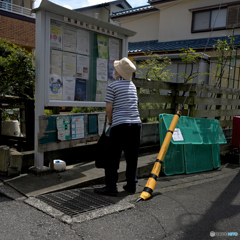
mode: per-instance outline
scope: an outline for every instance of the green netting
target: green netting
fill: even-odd
[[[199,118],[195,118],[195,121],[202,139],[204,144],[214,144],[219,143],[217,144],[222,144],[226,143],[226,140],[221,127],[218,120],[214,119],[207,119]]]
[[[192,145],[188,144],[190,145],[185,145],[184,150],[185,160],[186,172],[187,174],[192,173],[211,170],[213,169],[212,148],[212,145],[208,144],[197,145],[191,144]]]
[[[213,151],[212,150],[213,154],[213,167],[215,168],[219,168],[221,166],[220,157],[220,145],[218,144],[214,144],[212,145]]]
[[[199,118],[193,118],[182,116],[179,120],[176,128],[179,128],[183,137],[184,141],[177,141],[171,140],[170,144],[163,163],[162,170],[164,174],[169,175],[180,174],[185,172],[190,173],[212,170],[213,168],[217,168],[221,166],[220,159],[220,149],[219,144],[227,143],[221,127],[218,120],[207,119]],[[160,144],[162,144],[171,123],[174,115],[166,114],[160,114],[159,117]]]
[[[172,175],[185,173],[184,155],[183,152],[183,145],[177,145],[170,143],[168,150],[164,159],[164,161],[162,165],[162,172],[166,175]],[[164,140],[167,130],[163,122],[160,122],[159,128],[160,134],[160,144],[162,144]]]
[[[195,118],[181,116],[177,124],[176,128],[179,128],[182,134],[184,141],[174,141],[172,138],[171,142],[175,144],[214,144],[219,143],[217,144],[222,144],[226,143],[226,140],[221,127],[218,120],[213,119]],[[158,119],[164,122],[166,129],[169,129],[169,127],[172,121],[174,115],[168,114],[160,114]]]
[[[162,165],[162,172],[166,175],[172,175],[185,173],[185,167],[184,160],[183,147],[182,145],[178,145],[170,144],[169,147],[168,151],[164,159],[164,161]]]
[[[172,138],[171,142],[175,144],[193,144],[191,143],[201,144],[202,142],[202,140],[196,124],[194,118],[190,118],[186,119],[186,117],[180,117],[178,122],[176,128],[179,128],[182,134],[184,141],[174,141]],[[165,125],[166,129],[169,129],[169,127],[172,121],[174,115],[168,114],[160,114],[162,120]]]

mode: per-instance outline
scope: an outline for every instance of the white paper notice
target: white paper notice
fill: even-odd
[[[75,84],[76,82],[74,77],[63,77],[63,100],[74,101],[75,93]]]
[[[89,55],[89,32],[81,29],[77,29],[77,52],[82,54]]]
[[[105,99],[107,90],[108,82],[102,81],[97,81],[96,97],[96,101],[99,102],[103,102]]]
[[[76,52],[77,44],[77,32],[76,28],[72,28],[68,26],[69,27],[63,27],[63,50],[65,51]]]
[[[97,80],[100,81],[107,81],[108,77],[108,67],[107,69],[108,64],[108,60],[106,59],[97,58]]]
[[[63,97],[63,85],[62,81],[61,76],[55,75],[50,75],[49,78],[49,99],[62,99]]]
[[[174,141],[184,141],[182,134],[179,128],[175,128],[174,132],[173,133],[172,137]]]
[[[62,53],[61,51],[53,50],[52,48],[51,53],[51,63],[50,67],[51,71],[51,74],[56,75],[62,75]]]
[[[63,55],[63,74],[64,76],[68,76],[75,77],[76,75],[76,54],[68,53],[64,52]]]
[[[77,77],[79,78],[88,79],[89,77],[89,58],[88,56],[78,55],[77,56]]]
[[[119,60],[119,41],[118,39],[110,38],[109,41],[109,60]]]
[[[80,116],[72,116],[71,120],[72,122],[72,139],[80,139],[85,137],[85,133],[84,120],[84,116],[82,115],[78,115]]]
[[[102,134],[105,120],[105,114],[99,114],[98,117],[98,132],[99,136]]]

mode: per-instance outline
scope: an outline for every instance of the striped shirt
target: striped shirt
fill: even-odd
[[[141,121],[138,109],[138,100],[136,88],[132,81],[125,80],[121,78],[116,81],[113,82],[108,85],[107,90],[105,101],[106,102],[113,103],[112,122],[112,127],[120,124],[129,123],[141,123]]]

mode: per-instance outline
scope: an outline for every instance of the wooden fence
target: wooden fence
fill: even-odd
[[[220,88],[209,85],[203,84],[190,84],[174,83],[158,81],[149,81],[141,79],[132,79],[137,88],[138,94],[139,103],[159,103],[163,106],[167,103],[168,108],[164,109],[164,107],[157,109],[140,109],[140,114],[141,118],[149,118],[158,117],[162,113],[174,114],[179,105],[185,102],[184,106],[183,115],[192,117],[218,119],[220,124],[223,128],[232,127],[232,117],[235,116],[240,115],[240,98],[239,100],[240,93],[240,89],[224,88]],[[155,94],[141,93],[140,89],[157,89],[171,91],[171,95],[162,94]],[[187,92],[185,96],[181,96],[183,92]]]

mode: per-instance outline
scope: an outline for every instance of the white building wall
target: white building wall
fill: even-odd
[[[202,1],[196,0],[186,0],[181,2],[167,5],[158,5],[160,12],[158,38],[159,42],[163,42],[172,41],[194,39],[203,38],[207,38],[210,36],[210,32],[191,33],[192,17],[192,13],[188,10],[191,9],[205,7],[215,5],[219,5],[221,1],[217,0],[200,0]],[[227,30],[212,31],[211,37],[227,36],[232,34],[232,30],[231,29]],[[235,35],[240,33],[240,28],[235,29]],[[223,3],[234,2],[233,0],[224,0]]]
[[[121,27],[134,31],[137,33],[135,36],[129,38],[128,41],[131,42],[148,41],[152,40],[156,40],[158,39],[159,19],[159,12],[155,12],[157,13],[145,14],[141,14],[137,15],[134,17],[130,17],[122,19],[121,20]]]

